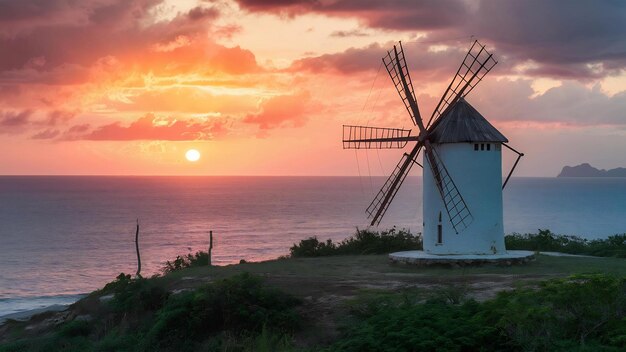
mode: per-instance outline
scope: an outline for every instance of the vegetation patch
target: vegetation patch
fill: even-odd
[[[469,299],[457,304],[445,296],[437,295],[425,301],[415,300],[405,294],[402,299],[393,299],[388,296],[374,297],[351,306],[352,319],[345,324],[343,336],[326,350],[331,351],[442,351],[505,350],[522,351],[591,350],[619,351],[626,348],[626,279],[600,275],[587,275],[546,281],[540,284],[539,289],[521,288],[501,293],[494,299],[481,303]]]
[[[175,294],[166,292],[159,284],[158,278],[144,279],[132,279],[130,275],[120,274],[115,281],[106,285],[100,293],[113,293],[113,299],[104,303],[104,307],[92,321],[75,320],[62,324],[51,333],[26,340],[20,340],[0,346],[1,352],[16,351],[194,351],[198,350],[221,351],[245,351],[244,346],[265,346],[272,350],[274,346],[287,346],[291,343],[290,335],[300,327],[301,319],[295,308],[300,304],[299,300],[278,290],[266,286],[259,277],[244,273],[190,290]]]
[[[209,266],[209,256],[208,252],[199,251],[194,254],[190,253],[186,255],[179,255],[172,261],[166,261],[161,271],[165,274],[187,268],[203,266]]]
[[[385,232],[358,231],[352,238],[336,243],[305,240],[292,248],[292,255],[305,257],[219,267],[202,264],[180,264],[163,276],[137,279],[122,273],[112,282],[72,306],[68,312],[40,315],[26,322],[9,322],[0,328],[0,351],[349,351],[472,351],[477,350],[548,351],[617,351],[626,350],[626,262],[619,258],[599,258],[538,256],[536,261],[525,266],[503,267],[491,266],[464,268],[460,270],[389,265],[388,255],[334,255],[339,254],[378,253],[421,248],[421,237],[393,229]],[[541,242],[540,250],[546,250],[545,243],[553,245],[551,232],[533,240]],[[619,236],[604,244],[620,247]],[[580,241],[572,240],[561,245],[572,249]]]
[[[554,234],[549,230],[540,230],[535,234],[513,234],[505,236],[505,244],[507,249],[514,250],[549,251],[561,252],[565,253],[598,256],[626,258],[626,234],[614,235],[604,239],[589,240],[579,237]]]
[[[290,257],[314,257],[338,255],[371,254],[384,254],[399,251],[422,250],[422,234],[413,235],[409,230],[392,228],[388,230],[379,232],[368,229],[364,230],[357,229],[354,235],[340,242],[334,242],[330,239],[321,242],[317,237],[312,237],[302,240],[290,248]],[[538,233],[520,234],[516,233],[505,235],[505,245],[508,250],[550,251],[574,254],[610,257],[626,258],[626,234],[614,235],[604,239],[588,240],[580,237],[555,234],[548,230],[539,229]]]
[[[357,229],[354,235],[340,242],[336,243],[329,239],[324,242],[320,242],[316,237],[311,237],[305,240],[301,240],[299,244],[294,244],[290,249],[290,255],[293,257],[312,257],[337,255],[378,254],[383,254],[397,251],[408,250],[422,250],[422,241],[421,234],[413,235],[409,231],[404,229],[398,230],[395,227],[388,230],[379,232],[375,231]]]

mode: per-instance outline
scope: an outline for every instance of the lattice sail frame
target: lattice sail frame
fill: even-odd
[[[437,152],[435,147],[430,146],[430,151],[433,156],[429,161],[430,167],[442,200],[449,216],[450,222],[457,234],[461,232],[469,226],[473,222],[473,217],[459,191]]]
[[[369,219],[372,219],[371,225],[378,225],[382,219],[391,203],[391,201],[395,196],[404,180],[408,175],[414,164],[419,164],[416,159],[418,156],[422,146],[419,142],[414,148],[411,153],[404,153],[391,175],[387,179],[366,210]]]
[[[449,106],[451,106],[455,101],[468,95],[483,78],[497,63],[493,56],[485,49],[485,45],[480,44],[477,40],[475,40],[466,55],[463,61],[433,112],[427,124],[427,128],[441,116]]]
[[[401,149],[405,147],[408,142],[407,138],[410,137],[411,130],[395,128],[386,128],[363,126],[347,125],[343,125],[343,136],[342,141],[343,145],[343,149]]]
[[[399,42],[400,50],[398,53],[395,44],[393,52],[388,50],[386,56],[382,60],[389,75],[404,104],[406,109],[409,114],[414,125],[418,124],[417,120],[421,116],[416,116],[411,107],[408,99],[406,90],[402,81],[401,76],[404,76],[406,81],[410,96],[416,101],[412,82],[406,61],[405,56],[401,42]],[[400,67],[395,64],[398,63]]]

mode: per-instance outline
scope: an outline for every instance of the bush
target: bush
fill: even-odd
[[[299,328],[301,319],[295,308],[300,304],[299,300],[281,291],[265,286],[259,277],[245,273],[204,285],[198,288],[176,294],[169,294],[157,285],[162,284],[160,278],[144,279],[133,279],[128,275],[122,273],[112,282],[106,285],[99,293],[113,293],[113,298],[109,301],[106,315],[100,315],[90,322],[74,320],[56,327],[52,333],[0,345],[0,352],[25,351],[89,351],[108,352],[117,351],[195,351],[199,350],[260,351],[291,350],[291,334]]]
[[[166,305],[156,314],[154,322],[146,334],[145,342],[146,350],[165,349],[175,346],[177,350],[194,350],[198,343],[219,332],[230,331],[238,334],[251,332],[260,333],[265,329],[281,333],[293,332],[299,325],[299,318],[294,308],[300,301],[280,291],[265,287],[259,278],[246,273],[205,286],[190,292],[186,292],[170,297]]]
[[[460,305],[447,304],[439,300],[421,304],[405,303],[381,309],[375,310],[373,315],[354,321],[344,330],[344,337],[331,346],[330,351],[465,351],[493,350],[498,346],[504,344],[504,338],[498,334],[497,329],[485,324],[483,320],[474,317],[480,312],[480,304],[471,301]]]
[[[560,350],[617,351],[626,349],[626,279],[602,275],[585,275],[547,281],[540,284],[539,288],[522,288],[500,293],[496,298],[485,302],[465,301],[455,304],[444,296],[431,299],[425,302],[411,299],[397,299],[372,297],[351,309],[352,319],[345,324],[342,337],[328,348],[331,351],[448,351],[501,350],[551,351]]]
[[[208,266],[209,262],[209,257],[208,252],[199,251],[194,254],[189,253],[186,255],[181,256],[179,255],[172,261],[167,261],[161,271],[166,274],[172,272],[186,268],[202,266]]]
[[[91,326],[89,322],[83,321],[76,320],[66,323],[61,327],[59,331],[59,335],[63,337],[69,337],[88,336],[91,331]]]
[[[505,236],[505,244],[507,249],[514,250],[549,251],[554,251],[572,254],[581,254],[599,256],[608,256],[626,258],[626,234],[609,236],[607,239],[588,240],[575,236],[570,236],[554,234],[549,230],[545,230],[539,229],[538,234],[520,234],[516,233]]]
[[[159,310],[164,304],[170,294],[158,284],[157,280],[141,278],[132,279],[130,275],[122,273],[112,282],[107,284],[100,292],[103,293],[111,293],[114,295],[109,304],[115,311],[122,313],[126,313],[130,312],[137,313]]]
[[[561,350],[587,346],[592,350],[613,348],[616,350],[626,348],[626,279],[600,275],[582,275],[563,279],[555,279],[542,282],[538,290],[528,288],[499,293],[496,299],[485,303],[482,315],[486,323],[498,327],[515,345],[524,350]]]
[[[293,257],[309,257],[328,256],[337,254],[337,245],[333,243],[331,239],[327,239],[326,242],[321,242],[315,237],[311,237],[303,240],[302,239],[298,245],[294,244],[290,249],[290,255]]]
[[[368,229],[364,230],[357,229],[354,235],[338,243],[334,243],[331,239],[321,242],[315,237],[301,240],[299,244],[294,244],[290,249],[290,255],[293,257],[311,257],[337,255],[364,254],[383,254],[397,251],[408,250],[418,250],[422,249],[422,242],[421,235],[414,235],[405,229],[399,230],[395,228],[380,232],[375,232]]]

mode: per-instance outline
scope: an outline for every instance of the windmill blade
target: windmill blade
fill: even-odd
[[[451,177],[447,169],[433,146],[426,140],[426,155],[436,184],[452,225],[457,234],[469,226],[473,222],[473,217],[468,207]]]
[[[411,130],[392,128],[386,128],[363,126],[343,125],[343,149],[401,149],[405,147],[408,141],[417,141],[417,136],[410,136]]]
[[[411,118],[412,122],[416,125],[420,126],[420,131],[424,130],[421,116],[417,104],[412,83],[401,42],[399,44],[400,48],[399,52],[394,44],[393,51],[388,51],[386,56],[382,59],[386,69]]]
[[[390,176],[388,178],[366,210],[368,217],[372,219],[371,224],[373,226],[379,224],[381,220],[406,177],[414,164],[417,163],[416,158],[423,144],[422,142],[419,142],[409,154],[405,153]]]
[[[427,128],[443,114],[445,110],[460,98],[464,97],[471,92],[474,88],[483,78],[497,63],[492,54],[487,51],[484,46],[476,40],[472,45],[469,50],[451,82],[444,93],[428,121]]]

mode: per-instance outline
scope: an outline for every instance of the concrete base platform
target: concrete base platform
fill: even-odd
[[[452,267],[471,266],[493,264],[507,266],[526,263],[535,259],[535,253],[531,251],[526,251],[513,250],[500,254],[478,255],[477,254],[455,255],[441,255],[429,254],[423,251],[411,251],[397,252],[389,254],[390,261],[394,263],[401,263],[422,266],[448,266]]]

